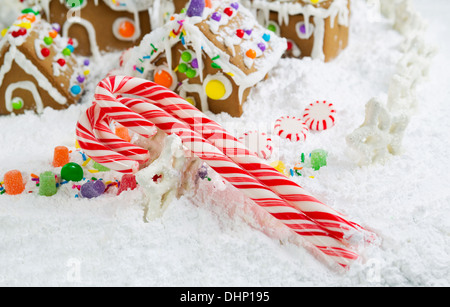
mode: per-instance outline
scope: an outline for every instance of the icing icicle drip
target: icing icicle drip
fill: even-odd
[[[299,28],[295,28],[300,39],[307,39],[313,34],[314,40],[311,54],[311,58],[324,60],[326,56],[324,52],[324,42],[326,34],[326,21],[328,18],[331,29],[333,29],[337,19],[337,25],[349,28],[349,0],[337,0],[311,1],[299,0],[295,1],[279,0],[242,0],[243,4],[253,10],[257,16],[260,23],[267,26],[271,24],[270,16],[271,12],[277,13],[278,24],[270,27],[278,27],[284,25],[295,27],[299,25],[290,25],[292,17],[302,15],[305,23],[301,25],[303,33],[298,33]],[[279,33],[279,29],[275,29],[282,37],[284,33]],[[311,23],[311,17],[314,24]]]

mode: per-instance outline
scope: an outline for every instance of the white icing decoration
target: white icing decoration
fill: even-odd
[[[119,18],[114,22],[112,27],[112,31],[114,35],[118,40],[125,41],[134,41],[138,39],[141,35],[141,31],[139,26],[135,25],[139,25],[140,21],[139,20],[139,14],[135,12],[135,20],[131,20],[130,18],[122,17],[124,18]],[[119,30],[120,24],[125,21],[128,21],[134,25],[135,31],[134,35],[128,38],[124,37],[122,37],[119,33],[118,28]]]
[[[359,156],[358,165],[367,165],[378,162],[384,162],[392,155],[401,154],[401,144],[406,129],[415,110],[416,102],[416,85],[427,76],[431,61],[436,53],[436,47],[429,45],[424,39],[426,26],[419,14],[413,7],[411,0],[380,0],[378,8],[392,23],[394,28],[404,36],[405,40],[403,44],[403,55],[397,65],[397,71],[393,76],[389,85],[387,101],[385,106],[379,98],[372,98],[366,105],[366,115],[364,123],[345,138],[348,144]]]
[[[98,59],[102,58],[101,57],[99,48],[97,43],[96,36],[96,32],[94,26],[88,21],[84,19],[77,17],[69,17],[63,27],[63,36],[68,37],[68,33],[71,26],[75,24],[78,24],[83,26],[86,30],[88,34],[91,51],[94,57]]]
[[[172,70],[167,67],[169,66],[164,65],[163,66],[159,66],[155,69],[154,74],[158,74],[159,72],[164,71],[170,74],[172,78],[172,84],[170,88],[169,89],[173,91],[175,90],[178,84],[178,80],[177,76]]]
[[[41,114],[44,108],[43,103],[35,84],[33,82],[29,81],[21,81],[15,83],[9,84],[5,92],[5,106],[8,111],[12,113],[14,110],[12,104],[12,99],[13,99],[12,95],[15,90],[20,89],[26,90],[30,92],[32,94],[36,107],[36,111]]]
[[[231,83],[227,77],[225,77],[222,73],[218,73],[214,75],[208,75],[205,79],[203,83],[203,90],[206,94],[206,88],[209,82],[215,80],[219,81],[224,85],[225,89],[225,95],[219,99],[217,100],[224,100],[228,98],[231,94],[233,89]]]
[[[298,22],[295,27],[298,37],[302,39],[309,39],[312,35],[314,31],[315,26],[309,23],[307,24],[304,22]],[[301,29],[302,26],[305,26],[305,33],[302,32]]]

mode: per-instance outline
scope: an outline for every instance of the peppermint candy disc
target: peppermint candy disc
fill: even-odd
[[[307,134],[309,130],[307,126],[302,119],[291,116],[285,116],[278,119],[275,123],[274,130],[274,134],[276,134],[282,138],[287,139],[293,142],[305,141]]]
[[[239,139],[250,151],[254,153],[258,156],[263,159],[269,159],[272,154],[273,150],[273,145],[272,140],[268,137],[266,133],[255,131],[250,131],[243,134]]]
[[[311,103],[304,111],[303,118],[304,122],[306,123],[310,130],[321,131],[328,129],[334,126],[335,122],[335,115],[336,111],[332,103],[316,101],[315,103]]]

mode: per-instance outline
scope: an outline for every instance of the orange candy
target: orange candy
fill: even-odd
[[[34,14],[30,13],[29,14],[25,14],[20,17],[19,19],[23,20],[24,19],[25,19],[31,22],[31,23],[35,22],[36,18],[36,16]]]
[[[133,23],[129,21],[123,21],[120,25],[118,31],[120,36],[124,37],[125,38],[130,38],[134,36],[135,32],[135,27]]]
[[[247,57],[252,58],[250,59],[255,59],[256,57],[256,51],[252,49],[249,49],[246,53]]]
[[[205,0],[205,7],[210,8],[212,8],[212,5],[211,0]]]
[[[173,83],[173,79],[169,72],[165,71],[166,70],[162,70],[158,72],[157,72],[154,77],[154,82],[158,84],[167,88],[169,88],[171,87]]]
[[[49,36],[54,39],[55,38],[57,37],[58,33],[57,31],[53,30],[49,32]]]
[[[8,172],[4,175],[4,185],[6,193],[6,194],[11,195],[18,195],[22,193],[25,189],[25,186],[23,182],[23,178],[21,172],[17,170],[13,170]]]
[[[132,141],[131,140],[131,136],[130,138],[129,132],[127,128],[122,126],[117,126],[115,129],[115,134],[122,139],[128,142]]]
[[[56,167],[61,167],[69,163],[70,162],[69,155],[69,150],[67,147],[63,146],[57,146],[56,148],[55,146],[54,153],[53,166]]]

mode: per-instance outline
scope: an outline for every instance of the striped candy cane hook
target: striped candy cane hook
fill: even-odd
[[[109,146],[108,152],[104,152],[106,158],[94,149],[98,146],[104,146],[100,140],[96,139],[96,135],[107,136],[101,140],[108,140],[107,118],[118,121],[125,126],[145,136],[154,134],[155,126],[168,133],[176,133],[182,140],[184,145],[250,198],[326,255],[341,265],[346,266],[358,258],[358,254],[349,248],[349,244],[344,238],[344,231],[352,228],[356,231],[363,229],[358,225],[351,222],[316,200],[277,171],[255,156],[242,144],[220,126],[174,93],[151,82],[137,78],[112,76],[100,82],[95,94],[96,101],[92,111],[86,113],[86,118],[81,118],[79,130],[90,137],[91,143],[83,142],[82,148],[97,154],[96,158],[109,161],[112,169],[124,172],[135,172],[137,168],[129,167],[129,163],[136,163],[136,157],[131,158],[117,146]],[[143,98],[120,97],[119,94],[129,94]],[[122,159],[117,163],[113,159],[118,156]],[[302,191],[298,196],[294,193]],[[92,148],[88,146],[96,144]],[[113,139],[112,144],[116,144]]]

